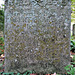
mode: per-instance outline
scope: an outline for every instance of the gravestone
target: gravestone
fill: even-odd
[[[26,71],[27,70],[33,70],[38,73],[42,73],[41,72],[45,73],[49,73],[49,74],[54,72],[61,73],[65,73],[64,67],[70,63],[70,32],[71,14],[71,1],[69,0],[6,0],[5,3],[5,32],[4,30],[5,38],[5,72],[18,72],[22,73]]]

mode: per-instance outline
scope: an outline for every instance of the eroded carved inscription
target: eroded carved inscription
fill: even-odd
[[[10,0],[5,3],[6,4],[5,15],[5,53],[6,57],[5,62],[5,71],[8,72],[23,72],[27,70],[34,70],[38,73],[43,72],[43,73],[47,73],[58,72],[56,73],[63,72],[63,73],[65,72],[64,67],[69,64],[70,60],[69,61],[70,54],[69,56],[70,48],[70,25],[71,9],[70,4],[71,6],[71,2],[67,0],[66,1],[60,0]]]

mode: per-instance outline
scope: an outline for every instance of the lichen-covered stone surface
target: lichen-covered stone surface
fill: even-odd
[[[70,4],[71,6],[71,1],[69,0],[6,0],[5,3],[5,72],[21,72],[21,73],[26,71],[27,70],[33,70],[37,72],[38,73],[42,73],[40,72],[47,73],[51,73],[55,72],[59,73],[63,73],[65,72],[64,67],[70,63],[70,27],[71,13],[71,9]]]

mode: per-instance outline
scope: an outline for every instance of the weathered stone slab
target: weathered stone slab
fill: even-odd
[[[44,72],[42,73],[47,73],[58,72],[56,73],[63,72],[63,73],[65,72],[64,67],[70,63],[70,29],[71,11],[71,1],[69,0],[6,0],[5,3],[5,58],[5,71],[8,72],[23,72],[27,70],[33,70],[37,72],[37,73]]]

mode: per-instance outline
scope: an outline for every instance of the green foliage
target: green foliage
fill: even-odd
[[[0,31],[4,31],[4,10],[0,9]]]
[[[0,49],[3,50],[5,50],[3,49],[5,48],[0,45],[1,46]]]
[[[2,37],[0,37],[0,54],[4,54],[4,38]]]
[[[70,0],[73,2],[75,2],[75,0]]]
[[[0,44],[4,44],[4,38],[2,37],[0,37]]]
[[[0,64],[0,71],[2,68],[3,64]],[[1,75],[1,74],[0,73],[0,75]]]
[[[67,74],[74,75],[75,75],[75,67],[72,66],[74,65],[67,65],[67,66],[63,68],[66,70]]]
[[[73,55],[72,61],[75,61],[75,55]]]
[[[75,65],[75,62],[71,62],[71,64]]]
[[[36,73],[37,72],[31,71],[27,71],[29,70],[25,71],[24,73],[14,73],[14,72],[2,73],[0,75],[28,75]],[[2,64],[1,65],[2,67]]]
[[[75,36],[71,36],[71,40],[74,40],[75,38]]]
[[[72,1],[71,4],[71,11],[72,9],[71,18],[71,22],[74,22],[75,20],[75,2],[74,4],[75,0],[70,0]]]
[[[70,45],[71,45],[71,49],[74,53],[75,51],[75,43],[72,39]]]

